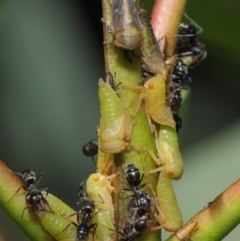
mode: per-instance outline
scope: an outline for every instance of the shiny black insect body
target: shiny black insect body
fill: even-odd
[[[191,23],[181,23],[179,27],[178,37],[177,44],[178,52],[178,56],[184,57],[185,56],[192,56],[192,62],[190,66],[193,68],[197,66],[200,62],[206,58],[207,54],[206,48],[204,44],[200,42],[197,38],[197,35],[201,33],[203,31],[202,30],[197,24],[192,21]],[[198,32],[197,30],[198,27]]]
[[[145,215],[134,220],[134,222],[132,224],[128,223],[127,222],[124,228],[123,227],[123,232],[117,232],[123,236],[120,240],[117,241],[131,241],[135,239],[137,237],[141,236],[145,230],[148,226],[148,221]]]
[[[146,214],[150,213],[151,209],[151,207],[152,201],[150,197],[147,193],[142,191],[134,195],[130,200],[128,204],[128,208],[129,214],[137,217],[140,217]]]
[[[172,77],[173,85],[169,87],[169,92],[167,97],[167,101],[171,109],[171,111],[177,111],[180,107],[182,101],[182,97],[181,92],[184,87],[182,85],[183,82],[191,82],[191,79],[187,76],[188,72],[188,68],[187,66],[182,59],[178,58],[175,60],[174,67],[172,73]]]
[[[202,29],[198,27],[199,29],[197,32],[196,25],[193,23],[180,23],[179,28],[178,35],[179,39],[177,44],[179,45],[183,45],[184,43],[184,41],[186,41],[190,44],[188,45],[194,46],[198,40],[197,39],[197,35],[201,33],[202,31]],[[185,37],[185,40],[184,39]]]
[[[79,202],[78,200],[77,204],[81,204],[81,208],[79,212],[79,218],[81,215],[82,222],[88,223],[92,218],[91,215],[95,210],[95,208],[94,201],[89,198],[88,198],[86,190],[86,180],[80,184],[77,194],[78,198],[79,196]]]
[[[188,76],[187,78],[188,71],[188,67],[187,66],[182,59],[178,58],[175,60],[174,67],[172,73],[172,81],[177,84],[182,84],[182,82],[191,82],[191,80]]]
[[[80,184],[77,194],[77,195],[79,198],[79,202],[77,202],[81,204],[81,209],[79,210],[78,217],[78,221],[80,224],[77,228],[77,238],[80,240],[85,240],[87,237],[89,233],[92,228],[95,230],[96,229],[98,224],[97,223],[89,224],[91,225],[87,224],[92,220],[93,217],[92,214],[95,210],[95,208],[94,201],[89,198],[88,198],[86,190],[86,180]],[[81,220],[81,224],[80,222]]]
[[[169,106],[170,104],[171,111],[177,111],[180,107],[182,101],[182,97],[181,92],[183,88],[180,84],[176,84],[174,83],[170,88],[170,97],[171,95],[169,102]]]
[[[84,180],[84,181],[80,183],[79,188],[77,192],[77,196],[79,197],[79,201],[81,201],[85,199],[85,198],[89,198],[87,197],[86,186],[86,180]],[[79,204],[79,203],[80,202],[76,203]]]
[[[98,224],[96,223],[90,224],[90,225],[88,224],[91,220],[94,217],[90,215],[95,209],[95,208],[94,204],[90,202],[88,204],[87,201],[83,204],[81,211],[80,209],[78,216],[78,221],[80,224],[77,228],[77,233],[76,235],[79,240],[85,240],[87,237],[89,233],[92,228],[95,230],[96,229]],[[81,220],[81,224],[80,222]]]
[[[145,192],[143,192],[142,187],[146,185],[144,184],[140,185],[144,176],[144,174],[141,175],[138,168],[133,164],[129,164],[126,169],[126,173],[125,173],[127,181],[131,186],[134,193],[134,194],[130,200],[127,208],[129,212],[130,216],[140,217],[146,214],[146,213],[150,213],[152,201],[149,195]],[[130,189],[126,189],[124,190],[128,190]]]
[[[93,159],[93,155],[94,157],[98,152],[98,146],[97,142],[94,142],[95,138],[94,140],[92,140],[89,142],[83,145],[82,150],[83,154],[86,156],[91,156]]]
[[[82,204],[82,207],[80,211],[81,211],[82,220],[85,222],[88,222],[92,219],[91,214],[92,213],[95,211],[95,206],[93,201],[89,199],[84,199],[86,200],[83,200],[81,204]]]
[[[132,187],[135,193],[141,192],[141,188],[146,185],[144,184],[140,185],[142,181],[144,174],[141,175],[139,169],[133,164],[129,164],[126,169],[126,178],[128,182]]]
[[[91,214],[95,211],[95,208],[94,201],[87,197],[87,196],[86,192],[82,191],[80,191],[79,193],[78,191],[79,202],[81,204],[81,208],[79,212],[79,217],[81,217],[82,223],[89,223],[92,218]]]
[[[46,197],[48,193],[48,188],[44,188],[38,189],[37,186],[43,174],[41,172],[38,178],[36,178],[36,174],[31,170],[30,169],[26,169],[21,173],[15,173],[19,175],[20,175],[25,183],[25,186],[21,186],[16,192],[14,195],[9,201],[18,193],[21,188],[22,188],[28,192],[25,198],[27,203],[28,207],[24,208],[24,209],[21,216],[22,219],[25,209],[29,208],[35,212],[42,211],[48,211],[49,209],[48,201],[47,201],[42,192],[42,191],[46,191]]]

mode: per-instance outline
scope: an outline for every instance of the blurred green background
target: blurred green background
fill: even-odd
[[[0,136],[0,158],[13,170],[19,172],[26,168],[32,168],[37,174],[43,171],[44,175],[39,186],[48,187],[50,191],[76,209],[76,193],[79,183],[96,169],[91,159],[84,156],[81,150],[83,144],[96,137],[96,127],[99,122],[99,106],[97,94],[97,83],[99,78],[104,76],[104,68],[102,43],[101,0],[76,1],[56,0],[46,1],[10,0],[1,2],[0,23]],[[191,93],[183,120],[183,127],[180,131],[180,143],[185,163],[185,172],[181,180],[173,182],[185,222],[231,184],[239,178],[240,160],[240,107],[240,25],[240,5],[238,0],[220,1],[214,0],[188,1],[186,11],[205,31],[198,37],[207,47],[209,57],[196,69],[189,72],[193,81],[190,86]],[[0,207],[0,228],[11,241],[29,240]],[[240,230],[238,226],[224,241],[239,240]],[[145,6],[149,9],[152,1],[146,1]],[[170,234],[163,232],[165,238]]]

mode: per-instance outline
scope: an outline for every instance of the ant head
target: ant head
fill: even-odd
[[[195,37],[197,34],[196,28],[195,28],[194,24],[188,23],[181,23],[180,26],[180,33],[178,34],[183,35],[184,35],[188,37]]]
[[[139,170],[136,166],[135,164],[129,164],[126,168],[126,172],[127,174],[131,172],[138,172]]]
[[[79,197],[79,201],[76,203],[79,204],[82,200],[87,199],[86,186],[86,180],[84,180],[84,181],[80,183],[79,188],[77,192],[77,196]]]
[[[24,169],[26,170],[23,170],[21,175],[23,179],[27,185],[35,183],[36,179],[36,175],[34,171],[33,173],[33,171],[29,169]]]
[[[139,185],[139,184],[141,181],[142,180],[141,175],[138,168],[133,164],[129,164],[126,169],[126,178],[128,181],[130,185],[135,186]]]

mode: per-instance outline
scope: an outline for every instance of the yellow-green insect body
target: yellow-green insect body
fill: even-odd
[[[120,99],[114,90],[101,79],[99,81],[99,89],[100,111],[101,115],[99,131],[100,144],[100,148],[102,152],[109,153],[119,153],[125,150],[127,145],[124,139],[126,135],[127,119],[126,113],[124,111]]]
[[[87,192],[89,198],[93,200],[95,204],[96,212],[94,217],[93,220],[100,225],[103,225],[104,227],[96,229],[96,235],[99,240],[103,240],[108,241],[112,240],[114,232],[111,230],[115,230],[114,223],[114,210],[111,193],[116,189],[112,187],[111,183],[111,179],[115,177],[116,173],[110,176],[105,176],[99,173],[93,173],[95,174],[91,174],[87,180],[86,184],[86,188]]]
[[[167,171],[168,175],[170,179],[180,179],[183,173],[184,169],[184,165],[183,161],[182,156],[179,149],[178,138],[177,133],[175,129],[169,126],[162,125],[160,126],[159,137],[159,158],[161,162]]]
[[[89,176],[86,183],[86,188],[88,197],[95,202],[95,206],[98,210],[100,209],[105,211],[109,211],[113,212],[114,210],[111,193],[116,188],[112,187],[110,179],[106,176],[105,176],[100,173],[94,173]],[[112,175],[108,177],[112,178]],[[114,173],[113,175],[116,176]]]
[[[97,170],[99,173],[108,174],[110,171],[112,164],[113,166],[114,161],[113,156],[112,154],[104,153],[101,151],[99,151],[98,154],[97,166]]]
[[[99,227],[95,230],[97,239],[106,241],[110,241],[113,240],[114,236],[115,235],[116,235],[115,229],[114,224],[112,221],[112,217],[113,215],[112,211],[98,210],[96,214],[93,219],[94,222],[98,223]]]
[[[166,77],[162,75],[158,74],[146,81],[143,91],[144,95],[146,109],[146,113],[148,113],[154,121],[162,125],[166,125],[175,128],[175,122],[174,122],[170,108],[166,105],[166,84],[165,86]]]
[[[186,224],[172,235],[166,240],[164,241],[191,241],[190,236],[191,238],[191,236],[197,229],[197,222],[189,222]]]
[[[74,210],[59,199],[55,196],[50,193],[48,193],[47,198],[46,198],[49,204],[49,206],[52,212],[58,215],[63,217],[68,220],[76,223],[77,221],[77,215],[73,215],[77,212]]]
[[[180,239],[178,240],[190,241],[190,236],[196,231],[197,227],[197,222],[191,222],[189,223],[184,225],[184,228],[179,229],[176,233],[176,236]]]
[[[108,124],[110,123],[111,124],[112,123],[122,115],[123,111],[122,105],[120,100],[118,96],[114,90],[107,84],[101,79],[99,81],[99,92],[100,108],[100,112],[104,117],[107,116],[107,118],[104,118],[103,122]],[[105,105],[102,103],[106,103]],[[110,115],[109,113],[110,111]]]
[[[97,167],[97,172],[104,174],[108,174],[111,168],[111,167],[113,164],[114,163],[113,154],[105,153],[100,150],[98,150],[98,154]],[[98,142],[99,144],[99,146],[101,146],[100,141],[100,137]],[[98,137],[99,135],[99,127],[97,131],[98,133]]]
[[[40,212],[38,216],[43,226],[47,232],[57,240],[60,241],[76,241],[76,234],[77,228],[73,223],[61,216],[59,216],[56,214],[48,212]]]
[[[160,208],[158,208],[159,214],[157,218],[160,223],[160,224],[166,231],[173,232],[177,231],[182,226],[183,222],[182,214],[179,208],[174,191],[171,184],[167,173],[165,169],[163,168],[162,168],[159,175],[159,178],[156,191],[157,191],[157,195],[158,199],[157,199]]]

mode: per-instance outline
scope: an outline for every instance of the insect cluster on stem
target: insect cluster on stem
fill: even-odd
[[[131,241],[142,235],[161,229],[174,233],[177,240],[187,240],[196,229],[197,222],[182,229],[183,218],[170,180],[180,180],[184,170],[184,165],[178,142],[178,132],[182,125],[181,119],[178,115],[179,108],[181,108],[183,84],[192,80],[188,75],[188,67],[195,67],[206,57],[207,53],[205,47],[197,38],[197,25],[192,21],[188,24],[181,24],[179,29],[176,54],[170,57],[166,51],[167,39],[165,35],[159,40],[155,37],[148,13],[143,9],[138,9],[134,0],[103,0],[104,4],[110,6],[110,15],[104,15],[105,34],[104,44],[105,48],[110,50],[107,57],[109,62],[107,66],[106,82],[101,78],[98,83],[101,120],[97,129],[98,140],[93,139],[85,144],[82,149],[84,155],[92,157],[98,154],[96,165],[97,173],[90,174],[87,179],[80,184],[77,194],[79,200],[80,208],[77,212],[49,193],[47,189],[36,189],[43,173],[36,179],[35,173],[28,169],[20,174],[25,182],[26,198],[27,207],[23,207],[22,218],[26,208],[29,208],[40,221],[48,234],[55,239],[61,241],[86,240],[113,241]],[[144,146],[140,140],[133,141],[136,135],[137,125],[146,128],[152,144]],[[131,78],[131,71],[136,65],[142,77],[134,84],[128,84],[127,77]],[[144,156],[152,163],[141,171],[139,169],[145,161],[139,160]],[[154,175],[159,177],[154,184],[149,182]],[[128,72],[128,76],[121,77],[121,70]],[[114,63],[120,65],[123,60],[123,66],[113,69]],[[139,124],[139,116],[143,116],[144,121]],[[17,194],[22,187],[20,187],[13,196]],[[133,97],[127,99],[125,96]]]

